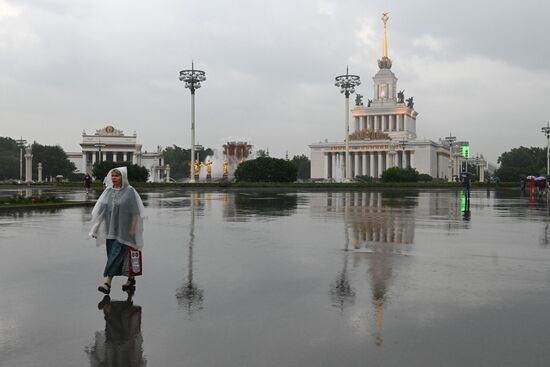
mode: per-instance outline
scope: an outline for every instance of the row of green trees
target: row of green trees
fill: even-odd
[[[31,146],[33,157],[33,177],[37,177],[38,171],[37,172],[38,162],[42,163],[43,169],[42,173],[43,177],[62,175],[68,178],[76,168],[74,164],[70,161],[62,148],[58,145],[52,146],[44,145],[34,142]],[[8,137],[0,137],[0,180],[14,179],[19,178],[20,172],[20,149],[15,140]],[[25,161],[23,158],[23,172],[25,172]]]
[[[498,159],[500,166],[496,173],[499,177],[501,181],[509,182],[518,181],[521,175],[522,176],[532,175],[537,176],[546,174],[546,166],[547,162],[546,153],[547,153],[546,148],[534,147],[528,147],[520,146],[502,154]]]

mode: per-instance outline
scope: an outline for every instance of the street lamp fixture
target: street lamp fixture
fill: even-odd
[[[22,165],[23,149],[27,143],[27,141],[21,138],[17,140],[16,141],[16,142],[20,149],[20,174],[19,181],[22,181]]]
[[[184,70],[180,71],[179,80],[185,83],[185,88],[190,89],[191,93],[191,153],[190,176],[190,183],[194,183],[195,181],[193,169],[194,169],[195,153],[195,90],[201,87],[201,82],[204,82],[206,79],[204,71],[194,69],[194,64],[192,61],[192,68],[189,70]]]
[[[360,77],[356,75],[350,75],[346,67],[346,74],[335,77],[335,86],[339,87],[341,93],[345,95],[345,164],[344,179],[350,178],[351,166],[349,156],[349,98],[350,94],[355,93],[355,88],[361,84]]]
[[[542,132],[546,135],[547,141],[547,175],[550,175],[550,123],[547,122],[547,126],[541,128],[541,132]]]
[[[99,141],[98,143],[94,144],[94,148],[95,146],[98,150],[98,156],[99,154],[98,161],[98,162],[102,162],[102,154],[101,150],[104,146],[105,148],[105,144],[104,144]]]

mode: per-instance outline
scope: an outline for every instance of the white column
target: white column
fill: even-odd
[[[113,160],[113,162],[117,162],[118,160],[117,152],[112,152]]]
[[[92,152],[92,164],[93,166],[96,162],[96,152]]]
[[[354,176],[360,175],[361,174],[360,169],[360,161],[361,153],[359,152],[354,152],[354,172]]]
[[[38,173],[38,182],[41,183],[42,183],[42,163],[39,162],[38,165],[37,169]]]
[[[102,153],[102,157],[101,161],[106,161],[106,156],[107,152],[102,152],[101,155]]]
[[[33,155],[32,155],[30,146],[26,148],[26,152],[24,156],[25,158],[25,182],[31,182],[32,180],[32,161]]]
[[[367,116],[362,116],[361,119],[361,129],[363,130],[367,129]]]
[[[369,155],[369,170],[370,174],[368,174],[372,177],[376,177],[375,166],[375,156],[374,152],[370,152]]]
[[[336,171],[336,161],[337,153],[333,153],[331,154],[332,158],[331,176],[331,178],[333,178],[334,179],[336,175],[335,173]]]
[[[405,116],[404,114],[400,114],[399,117],[399,131],[404,131],[404,116]]]
[[[367,169],[367,160],[368,158],[367,153],[362,153],[362,175],[369,175],[369,173]]]
[[[390,131],[395,131],[396,129],[396,124],[395,115],[393,114],[391,115],[390,116]]]
[[[485,164],[481,164],[478,166],[479,170],[479,180],[480,182],[484,182],[485,181],[484,174],[485,168]]]
[[[381,178],[383,170],[383,152],[379,151],[381,152],[378,152],[378,177]]]
[[[411,151],[410,154],[410,164],[411,168],[415,168],[414,159],[414,155],[415,157],[414,151]]]
[[[324,179],[328,179],[329,177],[329,154],[331,153],[324,153],[324,167],[323,165],[324,170],[323,177]]]
[[[354,125],[355,127],[354,132],[356,132],[360,130],[360,117],[356,116],[355,118],[354,116]]]
[[[88,153],[84,152],[82,154],[82,166],[81,172],[85,174],[86,172],[87,174],[87,154]]]
[[[379,130],[379,117],[380,116],[376,115],[374,117],[374,129],[372,130],[377,131]]]
[[[128,158],[127,153],[128,152],[124,152],[123,155],[123,160],[126,162]]]

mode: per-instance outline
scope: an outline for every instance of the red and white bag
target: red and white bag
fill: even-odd
[[[142,275],[142,252],[133,248],[128,246],[128,251],[129,251],[128,255],[129,269],[129,276],[137,276]]]

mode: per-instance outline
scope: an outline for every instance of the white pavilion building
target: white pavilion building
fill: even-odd
[[[108,124],[105,128],[98,129],[92,136],[83,131],[81,144],[82,152],[68,152],[66,156],[74,163],[77,168],[76,173],[87,173],[91,174],[93,165],[98,161],[129,162],[145,167],[149,172],[149,182],[160,182],[169,179],[169,166],[164,166],[164,159],[160,147],[154,152],[142,152],[142,145],[137,143],[137,134],[129,135],[124,135],[123,131],[117,129]]]
[[[356,106],[351,109],[353,120],[351,121],[348,148],[350,163],[350,172],[345,173],[346,145],[345,141],[328,142],[328,141],[311,144],[311,179],[351,180],[356,176],[370,176],[374,178],[380,178],[384,170],[396,166],[401,168],[412,167],[420,173],[428,174],[436,179],[447,179],[451,178],[449,161],[450,155],[449,145],[443,141],[436,142],[431,140],[417,139],[416,129],[418,112],[414,108],[413,97],[406,100],[403,92],[397,92],[397,78],[391,70],[392,62],[387,53],[386,22],[388,18],[384,16],[384,34],[383,57],[378,62],[379,70],[373,78],[373,97],[365,107],[361,100],[362,96],[358,95],[356,99]]]

